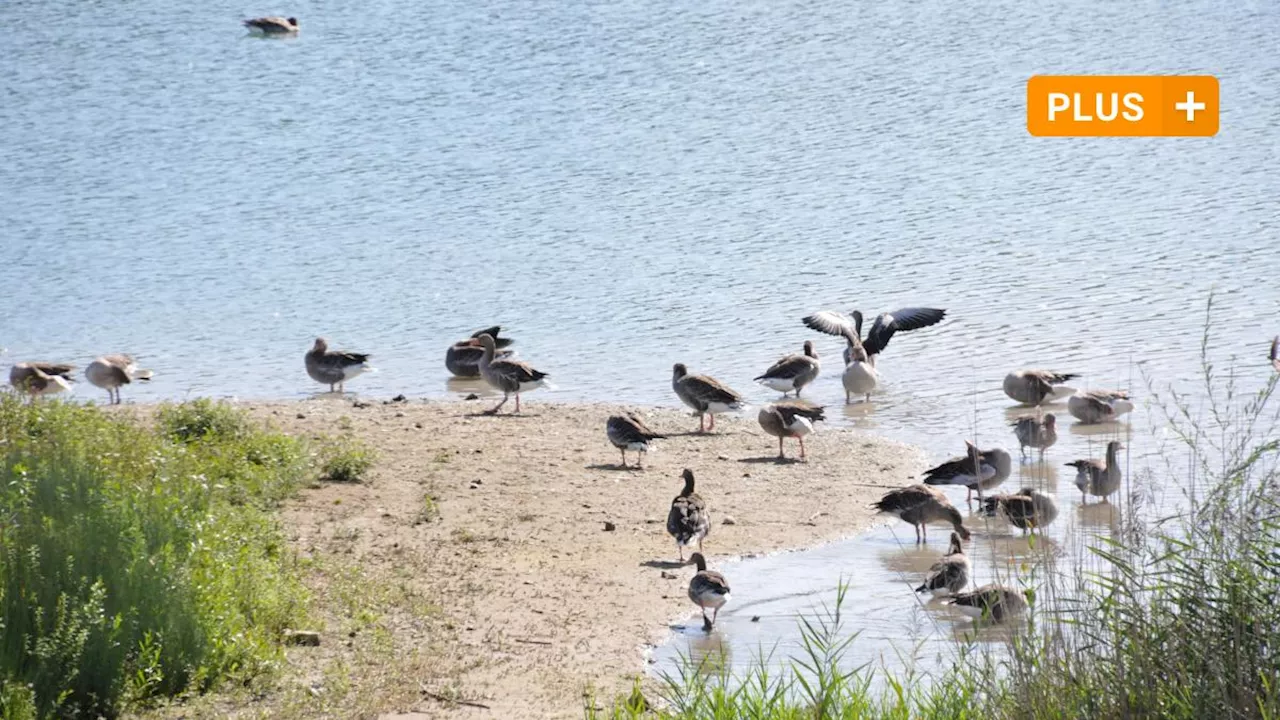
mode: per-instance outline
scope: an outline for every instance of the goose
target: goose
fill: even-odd
[[[72,375],[77,366],[68,364],[37,362],[20,362],[11,367],[9,379],[11,386],[33,396],[63,392],[71,389]]]
[[[1000,622],[1020,615],[1026,611],[1028,604],[1024,596],[1028,594],[1002,585],[988,584],[971,591],[956,594],[946,602],[965,615],[976,619],[986,617],[996,622]]]
[[[874,364],[876,356],[884,350],[892,336],[899,331],[909,331],[931,326],[945,318],[945,309],[914,307],[884,313],[876,317],[864,339],[862,335],[863,314],[857,309],[851,313],[852,317],[836,311],[823,310],[802,318],[802,322],[809,328],[826,334],[845,337],[848,341],[844,356],[846,366],[852,361],[852,350],[855,345],[854,340],[864,347],[869,363]]]
[[[961,538],[968,541],[971,533],[964,527],[960,513],[947,499],[943,493],[935,488],[921,484],[917,484],[891,491],[870,507],[880,512],[894,515],[915,527],[917,543],[927,542],[927,533],[926,522],[950,522]]]
[[[85,375],[91,384],[107,390],[110,404],[121,404],[120,387],[133,381],[149,381],[153,376],[152,371],[138,369],[132,356],[125,354],[111,354],[95,358],[86,368]]]
[[[969,558],[964,554],[960,536],[954,530],[950,536],[950,547],[948,553],[932,565],[924,582],[915,589],[915,593],[931,592],[934,597],[946,596],[960,591],[968,584],[971,564]]]
[[[851,403],[853,395],[863,395],[866,402],[870,402],[871,393],[878,385],[878,373],[873,363],[860,343],[855,346],[851,343],[846,352],[847,364],[842,376],[842,383],[846,392],[846,404]]]
[[[689,583],[688,596],[701,610],[704,623],[704,630],[710,632],[718,615],[718,609],[727,603],[730,598],[730,588],[725,578],[721,573],[707,570],[706,560],[701,553],[695,553],[690,557],[698,570]],[[705,610],[710,607],[713,611],[712,618],[708,619]]]
[[[698,552],[702,551],[703,540],[709,533],[711,519],[704,500],[695,491],[695,481],[693,472],[686,468],[681,475],[685,485],[680,494],[673,499],[667,520],[667,530],[676,540],[681,562],[684,562],[684,548],[696,542],[698,546]]]
[[[793,390],[798,398],[803,387],[817,378],[820,371],[820,363],[812,341],[806,341],[803,346],[803,353],[787,355],[776,362],[761,375],[754,378],[754,380],[767,387],[783,393],[784,397]]]
[[[1024,369],[1009,373],[1003,380],[1003,389],[1006,395],[1018,403],[1032,406],[1055,402],[1074,393],[1076,389],[1061,384],[1080,376],[1073,373],[1061,373],[1040,369]]]
[[[374,368],[367,362],[371,356],[367,354],[344,351],[330,350],[326,338],[317,337],[312,349],[305,353],[304,362],[307,373],[316,382],[329,385],[329,392],[334,392],[336,387],[338,393],[344,393],[344,382]]]
[[[699,433],[706,432],[706,416],[711,416],[710,431],[714,431],[715,415],[739,410],[743,408],[744,402],[741,395],[717,380],[708,376],[700,375],[689,375],[686,365],[677,362],[673,367],[673,389],[683,403],[695,410],[700,420]]]
[[[1095,390],[1077,392],[1069,397],[1067,405],[1069,412],[1082,423],[1093,424],[1114,420],[1120,416],[1131,412],[1134,408],[1134,404],[1129,398],[1128,393],[1122,391]]]
[[[1057,440],[1056,425],[1056,416],[1051,413],[1047,413],[1040,417],[1026,415],[1018,417],[1011,425],[1019,442],[1021,455],[1024,460],[1027,453],[1026,448],[1031,447],[1039,450],[1041,459],[1043,459],[1044,451],[1055,444]]]
[[[1082,493],[1082,501],[1087,503],[1087,496],[1092,495],[1104,498],[1116,492],[1121,484],[1122,476],[1117,457],[1117,451],[1123,448],[1121,442],[1112,440],[1107,445],[1105,461],[1090,459],[1080,459],[1064,464],[1077,469],[1075,484]]]
[[[252,32],[265,35],[297,34],[299,27],[296,17],[269,16],[246,20],[242,22]]]
[[[1033,488],[1026,487],[1013,494],[998,494],[983,499],[983,514],[992,518],[1002,513],[1012,525],[1024,531],[1040,529],[1052,523],[1058,514],[1057,504],[1052,497]]]
[[[784,438],[793,437],[797,439],[800,447],[800,460],[807,460],[803,437],[813,432],[813,423],[825,420],[823,407],[799,399],[781,401],[764,406],[758,413],[758,422],[765,432],[778,438],[779,452],[778,459],[785,459],[783,444]]]
[[[1269,354],[1269,358],[1276,372],[1280,372],[1280,336],[1275,336],[1271,345]]]
[[[516,398],[515,413],[520,413],[520,394],[545,386],[548,374],[537,370],[526,363],[511,358],[495,359],[496,343],[493,336],[483,333],[478,338],[484,350],[478,365],[480,375],[488,384],[504,393],[503,400],[496,406],[488,410],[485,414],[496,414],[514,392]]]
[[[649,449],[651,441],[658,439],[665,439],[664,435],[654,433],[636,414],[628,414],[611,416],[607,419],[606,430],[608,439],[613,446],[619,449],[622,455],[622,467],[627,469],[626,453],[628,449],[637,452],[637,468],[642,467],[642,457]]]
[[[977,489],[980,494],[1003,483],[1011,475],[1012,465],[1011,456],[1002,448],[996,448],[980,451],[973,444],[966,441],[967,455],[963,457],[956,457],[926,471],[924,482],[929,485],[964,485],[967,489],[966,502],[972,502],[973,491]]]
[[[478,363],[483,353],[483,349],[478,339],[480,334],[488,334],[494,338],[496,350],[501,350],[514,343],[514,339],[499,337],[501,326],[494,326],[474,332],[469,338],[450,345],[446,352],[445,364],[448,371],[456,377],[469,378],[479,377]],[[496,352],[497,358],[505,358],[513,355],[512,351]]]

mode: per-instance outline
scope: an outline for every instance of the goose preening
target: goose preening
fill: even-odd
[[[1083,502],[1087,502],[1087,496],[1092,495],[1104,498],[1114,493],[1121,487],[1122,475],[1118,462],[1117,451],[1124,446],[1118,441],[1112,440],[1107,445],[1105,460],[1081,459],[1064,464],[1077,469],[1077,475],[1074,482],[1077,488],[1081,490]]]
[[[684,562],[684,548],[697,542],[699,554],[702,550],[703,539],[708,535],[711,521],[705,502],[695,491],[695,482],[693,472],[686,468],[682,475],[684,486],[680,494],[673,499],[667,520],[667,532],[675,538],[681,561]]]
[[[864,347],[860,344],[848,346],[846,353],[847,361],[846,367],[842,375],[842,383],[846,392],[846,404],[851,403],[853,395],[863,395],[866,402],[870,402],[871,394],[878,385],[878,373]]]
[[[622,467],[627,469],[626,452],[631,450],[637,453],[637,468],[642,467],[642,456],[648,452],[650,444],[653,440],[666,438],[665,436],[654,432],[635,414],[628,413],[624,415],[616,415],[608,418],[606,426],[607,437],[610,443],[621,451],[622,459]]]
[[[927,531],[926,524],[930,522],[944,522],[952,524],[956,533],[965,540],[970,539],[970,533],[964,526],[960,513],[947,499],[943,493],[935,488],[920,483],[888,492],[881,500],[871,506],[878,511],[893,515],[915,527],[917,543],[927,541]]]
[[[928,485],[962,485],[968,489],[966,502],[972,502],[972,495],[975,488],[980,494],[1003,483],[1012,472],[1012,460],[1008,452],[1001,448],[994,448],[982,451],[966,440],[967,456],[953,458],[926,471],[924,481]]]
[[[107,390],[110,404],[120,404],[121,400],[119,387],[134,381],[149,381],[153,376],[152,371],[138,369],[132,356],[125,354],[112,354],[98,357],[86,366],[85,374],[90,383],[100,388]]]
[[[800,460],[807,460],[803,438],[814,431],[813,423],[825,420],[823,407],[804,400],[795,399],[781,401],[763,406],[758,414],[758,422],[765,432],[778,438],[779,458],[785,459],[783,444],[784,438],[793,437],[797,439],[800,447]]]
[[[501,326],[493,326],[476,332],[467,339],[456,342],[449,347],[446,353],[445,364],[448,371],[454,376],[464,378],[474,378],[479,377],[479,362],[484,353],[479,338],[480,334],[488,334],[494,338],[496,350],[501,350],[514,343],[514,339],[500,337]],[[505,358],[513,355],[512,351],[496,352],[497,358]]]
[[[73,378],[72,374],[77,366],[68,364],[37,362],[21,362],[12,366],[9,377],[11,386],[34,397],[40,395],[57,393],[70,390]]]
[[[1057,504],[1052,497],[1033,488],[1021,488],[1016,494],[998,494],[983,499],[983,513],[989,517],[1004,515],[1012,525],[1024,531],[1040,529],[1051,524],[1058,514]]]
[[[321,337],[316,339],[311,350],[305,354],[305,367],[309,376],[318,383],[329,385],[329,391],[344,393],[344,382],[372,369],[368,362],[371,355],[346,351],[330,350],[326,339]]]
[[[752,379],[767,387],[783,393],[784,397],[792,391],[798,398],[803,387],[816,379],[820,371],[820,361],[811,341],[805,341],[802,354],[792,354],[785,356],[773,364],[761,375]]]
[[[298,20],[294,17],[269,16],[245,20],[242,23],[252,32],[264,35],[277,35],[296,34],[299,29]]]
[[[689,583],[688,595],[693,602],[701,608],[704,622],[704,630],[708,632],[712,629],[718,613],[718,609],[728,602],[730,598],[730,588],[722,573],[707,570],[706,560],[701,553],[694,553],[690,559],[696,565],[697,571]],[[709,620],[706,615],[706,608],[710,608],[714,611],[712,616]]]
[[[964,554],[960,536],[955,531],[950,534],[950,547],[948,553],[932,565],[924,582],[914,590],[918,593],[931,592],[936,598],[960,592],[967,585],[970,571],[970,559]]]
[[[987,584],[972,591],[955,594],[947,602],[965,615],[977,619],[987,617],[996,622],[1000,622],[1020,615],[1026,611],[1028,604],[1024,597],[1026,593],[999,584]]]
[[[1074,393],[1076,389],[1061,384],[1079,376],[1073,373],[1061,373],[1040,369],[1025,369],[1009,373],[1003,380],[1003,389],[1007,396],[1019,403],[1032,406],[1055,402]]]
[[[1280,373],[1280,336],[1276,336],[1273,341],[1270,347],[1269,358],[1275,371]]]
[[[742,409],[744,402],[741,395],[717,380],[708,376],[700,375],[689,375],[686,365],[677,362],[673,367],[673,389],[682,402],[695,410],[700,420],[700,432],[706,432],[706,416],[711,416],[710,431],[714,431],[715,415]]]
[[[824,310],[802,318],[802,322],[811,329],[831,335],[845,337],[847,341],[844,357],[847,366],[852,360],[852,349],[859,344],[864,348],[868,363],[874,364],[876,356],[884,350],[892,336],[899,331],[909,331],[931,326],[943,320],[947,311],[943,309],[915,307],[884,313],[876,317],[866,336],[862,336],[863,314],[855,309],[851,316],[835,311]]]
[[[1051,413],[1046,413],[1041,417],[1026,415],[1018,417],[1011,425],[1019,442],[1021,455],[1024,460],[1027,454],[1026,448],[1031,447],[1039,450],[1041,459],[1043,459],[1044,451],[1055,444],[1057,440],[1056,423],[1056,416]]]
[[[1093,424],[1111,421],[1134,410],[1134,403],[1130,400],[1127,392],[1106,390],[1094,390],[1092,391],[1080,391],[1070,396],[1067,403],[1068,411],[1082,423]]]
[[[548,374],[535,369],[527,363],[511,358],[495,358],[496,342],[492,336],[483,333],[478,338],[484,350],[478,366],[481,377],[490,385],[504,394],[502,401],[496,406],[488,410],[485,414],[496,414],[514,392],[516,398],[515,413],[520,413],[520,394],[545,386]]]

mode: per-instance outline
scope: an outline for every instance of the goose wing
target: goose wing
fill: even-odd
[[[732,405],[740,403],[744,400],[741,395],[716,379],[701,375],[687,375],[679,381],[693,397],[704,404],[717,403],[722,403],[726,405]]]
[[[924,582],[914,591],[921,592],[940,590],[958,584],[963,584],[968,574],[966,564],[962,555],[958,556],[948,555],[933,564],[930,569]]]
[[[499,376],[517,383],[535,382],[549,376],[548,374],[537,370],[525,362],[509,358],[497,359],[490,363],[490,371]]]
[[[609,417],[607,421],[607,432],[609,436],[624,445],[632,443],[645,443],[651,440],[664,438],[664,436],[650,430],[640,418],[632,414]]]
[[[730,593],[730,589],[726,579],[721,573],[708,570],[699,572],[695,575],[691,582],[691,590],[697,594],[712,593],[720,595],[726,595]]]
[[[877,502],[871,506],[881,512],[899,515],[914,509],[923,504],[932,500],[937,500],[939,494],[934,489],[918,484],[894,490],[887,493]]]
[[[835,311],[823,310],[802,318],[802,322],[811,329],[827,334],[837,336],[856,336],[855,322],[849,315]]]
[[[71,364],[59,363],[32,362],[27,364],[50,376],[60,376],[66,379],[70,380],[74,371],[77,367]]]
[[[905,308],[878,316],[872,325],[864,342],[864,346],[868,355],[876,355],[883,351],[894,334],[899,331],[908,331],[930,326],[940,322],[945,316],[946,310],[933,308]]]
[[[793,354],[785,357],[773,364],[764,374],[758,376],[753,380],[770,379],[781,379],[785,380],[794,378],[812,369],[814,359],[805,355]]]
[[[824,407],[804,400],[786,400],[772,403],[782,417],[785,425],[790,426],[797,416],[804,417],[813,422],[824,421]]]
[[[470,335],[470,339],[477,339],[484,334],[488,334],[494,339],[496,348],[502,348],[507,347],[515,341],[510,338],[500,338],[499,334],[502,330],[501,326],[491,326],[491,327],[479,330]]]
[[[667,532],[676,538],[678,542],[686,543],[692,538],[700,534],[705,534],[709,526],[709,517],[706,511],[705,503],[696,492],[689,495],[677,496],[672,502],[667,521]]]

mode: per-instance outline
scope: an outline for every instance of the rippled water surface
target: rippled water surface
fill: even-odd
[[[544,398],[674,405],[668,382],[673,361],[716,375],[761,402],[775,395],[749,383],[772,360],[813,337],[797,320],[817,308],[880,311],[917,303],[950,309],[944,325],[895,338],[881,361],[883,389],[870,405],[843,408],[835,338],[819,340],[828,368],[808,394],[831,405],[831,420],[922,446],[934,460],[960,451],[963,437],[1011,445],[1002,375],[1027,364],[1083,373],[1083,387],[1128,386],[1144,399],[1144,375],[1194,392],[1205,297],[1217,290],[1213,353],[1252,386],[1264,381],[1266,340],[1280,328],[1276,89],[1280,84],[1274,3],[865,3],[800,0],[701,3],[294,2],[303,30],[295,40],[249,39],[237,22],[250,7],[214,2],[179,9],[146,0],[126,6],[94,2],[0,4],[6,74],[0,82],[0,244],[0,340],[6,359],[89,359],[100,352],[131,351],[158,374],[152,385],[126,388],[126,399],[141,401],[188,396],[302,397],[315,391],[300,362],[315,335],[373,354],[380,371],[349,386],[369,395],[450,395],[441,356],[448,341],[492,322],[508,326],[523,357],[552,373],[560,388]],[[683,631],[657,657],[723,640],[745,661],[759,644],[794,642],[794,615],[829,597],[840,573],[854,579],[866,657],[885,653],[884,636],[947,638],[958,622],[944,610],[916,607],[905,587],[942,549],[940,529],[926,552],[900,545],[905,525],[809,553],[729,564],[736,597],[712,639]],[[1024,131],[1024,83],[1032,73],[1215,73],[1222,82],[1221,134],[1205,139],[1033,139]],[[1046,467],[1018,471],[1060,495],[1064,514],[1049,540],[1070,545],[1078,528],[1110,532],[1112,510],[1081,509],[1063,461],[1099,453],[1107,436],[1128,434],[1133,464],[1155,451],[1143,407],[1129,425],[1084,432],[1066,425]],[[982,534],[973,547],[982,581],[1017,558],[1027,545]]]

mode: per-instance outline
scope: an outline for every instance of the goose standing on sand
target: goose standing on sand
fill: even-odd
[[[752,379],[763,385],[783,393],[784,397],[793,391],[798,399],[801,389],[818,377],[820,370],[820,361],[811,341],[805,341],[802,354],[793,354],[785,356],[776,362],[761,375]]]
[[[125,354],[112,354],[98,357],[86,367],[85,374],[90,383],[100,388],[107,390],[110,404],[120,404],[121,400],[119,387],[134,381],[149,381],[153,376],[152,371],[138,369],[132,356]]]
[[[814,428],[813,423],[825,420],[824,407],[802,400],[783,400],[765,406],[758,412],[758,422],[765,432],[778,438],[779,451],[778,458],[785,459],[783,444],[784,438],[793,437],[797,439],[800,447],[800,461],[807,460],[803,437],[813,432]]]
[[[1092,495],[1104,498],[1116,492],[1121,487],[1122,475],[1118,462],[1117,451],[1123,448],[1121,442],[1112,440],[1107,445],[1105,461],[1090,459],[1080,459],[1064,464],[1077,469],[1075,484],[1082,493],[1082,501],[1087,503],[1087,496]]]
[[[690,559],[696,565],[697,571],[689,583],[688,595],[693,602],[701,608],[705,631],[710,632],[718,615],[718,609],[727,603],[730,598],[730,588],[722,573],[707,570],[706,560],[701,553],[694,553]],[[712,617],[708,620],[705,610],[710,607],[713,611]]]
[[[1024,596],[1026,593],[998,584],[988,584],[969,592],[959,593],[950,598],[947,602],[965,615],[977,619],[987,617],[996,622],[1000,622],[1020,615],[1026,611],[1028,604]]]
[[[709,431],[705,428],[706,416],[711,416],[710,431],[714,431],[715,415],[739,410],[743,408],[744,402],[741,395],[717,380],[708,376],[700,375],[689,375],[686,366],[677,362],[673,367],[673,390],[683,403],[695,410],[700,419],[700,433]]]
[[[12,366],[9,377],[11,386],[33,397],[70,390],[76,366],[69,364],[37,362],[21,362]]]
[[[1128,393],[1121,391],[1099,390],[1077,392],[1069,397],[1067,405],[1069,412],[1083,424],[1093,424],[1111,421],[1134,410],[1134,404],[1129,398]]]
[[[709,533],[711,519],[704,500],[695,491],[695,482],[693,472],[686,468],[682,475],[684,486],[680,494],[673,499],[667,520],[667,530],[676,540],[681,562],[684,562],[684,548],[696,542],[698,546],[698,553],[702,552],[702,541]]]
[[[960,592],[967,585],[970,573],[970,559],[964,554],[960,536],[955,531],[950,534],[950,547],[948,554],[932,565],[924,582],[915,589],[915,593],[931,592],[935,598]]]
[[[649,449],[650,444],[653,440],[666,438],[665,436],[654,432],[636,415],[631,412],[624,415],[616,415],[608,418],[606,426],[607,437],[611,444],[620,450],[622,457],[622,467],[627,469],[626,453],[628,449],[637,452],[637,461],[636,468],[642,468],[642,457]]]
[[[971,443],[966,440],[967,456],[952,458],[945,462],[926,471],[924,481],[928,485],[961,485],[967,488],[966,502],[971,502],[974,489],[981,493],[1002,484],[1010,475],[1012,470],[1012,458],[1003,448],[996,448],[980,451]]]
[[[1052,497],[1033,488],[1026,487],[1013,494],[998,494],[983,499],[983,515],[990,517],[1004,515],[1012,525],[1026,532],[1043,528],[1052,523],[1059,513],[1056,503]]]
[[[1019,403],[1032,406],[1055,402],[1074,393],[1076,389],[1061,384],[1079,376],[1073,373],[1061,373],[1040,369],[1025,369],[1009,373],[1003,380],[1003,390],[1007,396]]]
[[[846,365],[852,363],[854,346],[862,345],[868,360],[874,366],[876,356],[884,350],[895,333],[901,331],[905,332],[931,326],[945,319],[946,309],[915,307],[884,313],[876,317],[864,339],[862,335],[863,315],[859,310],[853,310],[852,317],[836,311],[823,310],[801,319],[808,328],[830,335],[845,337],[847,341],[844,357]]]
[[[878,511],[893,515],[915,527],[917,543],[927,542],[927,531],[926,524],[930,522],[946,522],[951,524],[960,537],[966,540],[970,539],[970,532],[964,527],[962,518],[959,512],[947,499],[941,491],[923,484],[917,484],[888,492],[881,500],[871,506]]]
[[[296,34],[299,29],[298,20],[294,17],[267,16],[243,21],[243,25],[249,28],[251,32],[264,35],[287,35]]]
[[[305,354],[304,363],[307,374],[318,383],[329,385],[329,392],[344,393],[344,382],[372,369],[368,362],[371,355],[353,352],[330,350],[326,338],[320,337],[315,340],[312,349]]]
[[[1029,415],[1018,417],[1011,425],[1019,442],[1021,456],[1025,461],[1027,453],[1026,448],[1030,447],[1038,449],[1042,460],[1046,449],[1054,445],[1057,441],[1056,424],[1056,416],[1051,413],[1047,413],[1040,417]]]
[[[504,394],[503,400],[496,406],[486,411],[486,414],[496,414],[514,392],[516,398],[515,413],[520,413],[520,394],[545,386],[548,374],[535,369],[527,363],[510,358],[502,359],[495,359],[496,343],[492,335],[480,334],[479,340],[484,351],[478,366],[481,377],[490,385]]]
[[[480,334],[488,334],[495,339],[495,349],[501,350],[514,343],[514,339],[499,337],[501,326],[494,326],[475,332],[467,339],[456,342],[449,347],[446,353],[445,364],[448,371],[454,376],[464,378],[474,378],[479,377],[479,361],[483,354],[483,349],[478,339]],[[498,358],[503,358],[511,356],[513,352],[507,351],[495,353]]]

